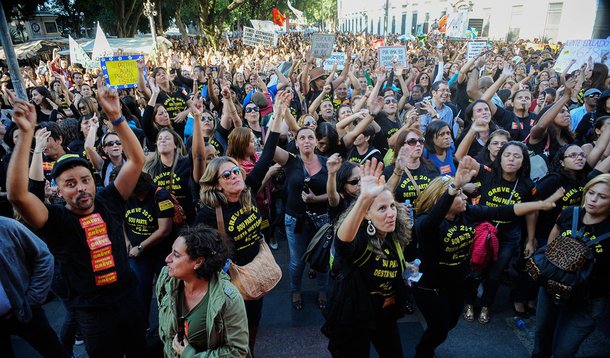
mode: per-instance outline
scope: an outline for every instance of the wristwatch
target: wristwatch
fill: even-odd
[[[452,181],[449,185],[450,188],[457,191],[457,190],[461,189],[457,187],[455,183],[455,182]]]
[[[140,243],[137,247],[137,248],[140,253],[142,253],[144,249],[142,245]]]

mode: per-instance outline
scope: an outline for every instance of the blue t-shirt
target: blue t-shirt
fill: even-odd
[[[456,170],[453,159],[455,152],[455,148],[452,144],[451,147],[447,149],[447,153],[444,161],[442,161],[433,153],[428,152],[428,151],[425,147],[423,152],[424,157],[428,159],[439,169],[440,175],[451,175],[451,176],[455,175]]]

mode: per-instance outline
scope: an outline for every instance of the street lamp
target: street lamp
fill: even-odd
[[[82,12],[80,12],[79,15],[81,35],[82,37],[82,33],[84,29],[85,35],[85,37],[88,38],[88,34],[87,29],[84,23],[84,15],[86,15]]]
[[[154,22],[154,18],[157,14],[157,12],[154,5],[150,0],[146,0],[143,5],[144,5],[143,9],[143,13],[147,18],[148,16],[150,28],[153,40],[153,48],[157,48],[157,40],[155,26]]]

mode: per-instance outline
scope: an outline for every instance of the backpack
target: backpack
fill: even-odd
[[[537,250],[526,262],[526,270],[531,277],[545,288],[547,292],[557,304],[567,304],[586,297],[586,287],[592,273],[594,261],[591,247],[610,237],[610,233],[604,234],[593,240],[583,240],[584,227],[577,232],[579,217],[579,206],[574,206],[571,236],[560,236],[547,245]]]
[[[178,227],[185,223],[186,221],[186,215],[183,208],[182,207],[179,203],[176,197],[172,193],[168,191],[170,197],[169,201],[170,200],[174,207],[174,212],[173,221],[174,227]],[[156,191],[155,192],[155,197],[162,188],[161,187],[157,187]]]

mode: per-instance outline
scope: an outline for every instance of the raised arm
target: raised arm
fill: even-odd
[[[485,131],[489,131],[489,127],[483,121],[479,120],[475,120],[457,148],[455,153],[455,157],[458,161],[467,156],[472,144],[476,138],[478,133]]]
[[[145,98],[149,98],[151,96],[151,92],[150,91],[147,87],[145,77],[146,65],[144,59],[139,59],[138,61],[137,59],[138,77],[138,90],[143,94]]]
[[[343,137],[343,141],[346,148],[349,148],[354,142],[356,138],[359,134],[363,133],[367,126],[373,122],[374,118],[372,115],[367,113],[366,116],[363,116],[363,112],[359,112],[360,117],[361,119],[356,126]]]
[[[121,108],[118,95],[116,91],[105,86],[100,77],[98,80],[98,94],[97,99],[99,103],[111,122],[122,143],[123,151],[127,159],[114,182],[116,189],[125,200],[130,196],[134,189],[144,164],[144,154],[141,146],[137,138],[132,130],[127,123],[125,118],[121,113]]]
[[[195,103],[191,107],[191,112],[193,116],[193,131],[192,154],[191,152],[192,160],[192,176],[195,183],[198,183],[204,172],[206,165],[205,146],[201,122],[203,105],[203,98],[197,94]]]
[[[50,137],[51,132],[44,128],[40,128],[35,135],[35,146],[30,165],[29,174],[29,179],[36,181],[41,182],[45,180],[43,167],[43,153],[47,145],[48,138]]]
[[[574,78],[570,78],[570,79],[566,81],[564,86],[565,88],[563,95],[542,115],[538,121],[532,128],[530,134],[531,135],[529,140],[531,144],[535,144],[541,141],[544,137],[550,124],[553,123],[555,117],[558,115],[569,100],[576,82]]]
[[[512,66],[507,62],[505,62],[502,73],[496,81],[485,91],[481,97],[481,99],[485,100],[489,105],[492,116],[497,112],[497,107],[491,99],[493,96],[500,88],[507,79],[514,74],[514,70]]]
[[[89,131],[85,140],[84,148],[88,157],[97,171],[101,170],[103,164],[103,160],[95,148],[95,143],[97,139],[97,131],[99,127],[99,123],[97,117],[95,116],[91,118]]]
[[[340,202],[340,196],[337,189],[336,182],[336,174],[340,167],[342,162],[342,157],[337,153],[335,153],[329,157],[326,164],[328,173],[327,180],[326,188],[328,196],[328,200],[329,206],[334,208],[338,206]]]
[[[349,47],[346,52],[346,59],[344,68],[338,78],[332,81],[333,88],[336,88],[341,84],[347,80],[348,75],[350,71],[351,63],[351,50]],[[331,78],[331,76],[328,77]]]
[[[368,99],[367,104],[369,108],[373,107],[373,102],[376,101],[380,91],[381,87],[384,82],[386,78],[386,76],[384,68],[381,68],[376,71],[377,76],[375,85]]]
[[[481,98],[482,94],[479,88],[479,83],[478,85],[479,77],[479,72],[481,68],[485,63],[485,55],[480,55],[475,62],[475,66],[471,70],[468,75],[467,90],[467,94],[471,99],[476,100]]]
[[[322,92],[315,98],[315,99],[311,104],[308,109],[309,114],[317,118],[317,111],[323,100],[330,92],[331,90],[331,85],[329,84],[324,85]]]
[[[601,134],[597,140],[595,145],[587,157],[587,162],[590,166],[594,167],[599,161],[603,156],[608,149],[610,141],[610,132],[605,125]]]
[[[37,119],[36,110],[33,104],[24,101],[16,98],[12,92],[8,91],[9,100],[13,103],[13,119],[20,131],[20,137],[14,149],[9,165],[7,173],[7,196],[12,205],[28,224],[35,228],[42,228],[46,223],[48,219],[48,210],[42,201],[35,195],[28,190],[28,173],[29,154],[34,134]]]

